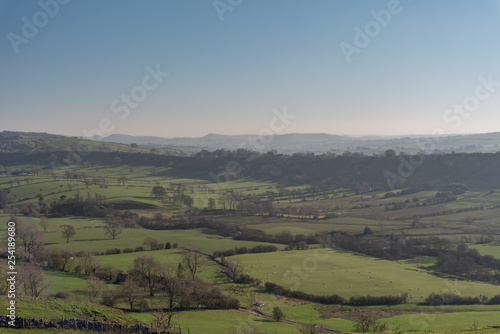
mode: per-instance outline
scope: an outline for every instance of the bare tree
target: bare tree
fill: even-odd
[[[144,290],[148,289],[150,296],[154,296],[155,290],[159,283],[159,279],[162,275],[164,269],[161,263],[157,259],[152,256],[148,255],[140,255],[135,258],[129,272],[133,279],[144,284]]]
[[[234,281],[236,281],[243,271],[243,266],[240,261],[232,262],[226,261],[224,269],[222,271],[228,278]]]
[[[38,176],[38,175],[42,170],[40,166],[36,165],[31,168],[31,173],[37,176]]]
[[[114,241],[115,240],[117,236],[122,233],[123,229],[123,224],[121,218],[111,215],[109,215],[105,218],[107,218],[106,224],[104,227],[105,231],[105,235],[110,235]]]
[[[183,256],[182,263],[183,263],[185,268],[186,268],[190,271],[192,278],[193,279],[194,279],[196,272],[206,263],[206,259],[205,255],[201,254],[200,252],[194,251],[183,252]]]
[[[82,257],[80,259],[80,263],[83,269],[86,276],[95,275],[97,270],[101,267],[101,265],[100,260],[96,257],[89,253]]]
[[[45,247],[45,242],[42,233],[36,229],[33,225],[25,225],[19,221],[17,224],[17,237],[20,241],[20,245],[22,250],[22,255],[27,262],[39,263],[43,261],[42,257]]]
[[[178,274],[176,269],[175,272],[168,267],[167,267],[163,276],[162,276],[160,281],[161,285],[161,289],[166,295],[168,299],[168,310],[173,312],[175,303],[180,301],[183,293],[183,283]],[[170,322],[171,316],[167,324],[170,325]]]
[[[129,279],[120,285],[120,286],[118,290],[118,297],[124,300],[130,305],[130,306],[131,311],[134,307],[134,306],[141,298],[140,288],[134,280],[130,279]]]
[[[49,228],[49,222],[47,218],[46,217],[42,217],[41,216],[39,224],[43,229],[45,234],[47,231],[48,226]]]
[[[90,301],[93,302],[97,299],[105,287],[105,282],[101,279],[93,275],[91,275],[86,281],[87,284],[86,291]]]
[[[150,250],[158,250],[163,249],[163,244],[158,242],[159,241],[155,239],[150,237],[146,237],[143,243],[143,244],[149,246],[150,248]]]
[[[22,286],[25,294],[32,297],[39,297],[44,291],[48,290],[50,284],[45,280],[45,275],[41,268],[35,265],[31,264],[25,264],[17,267],[20,278],[22,282]]]

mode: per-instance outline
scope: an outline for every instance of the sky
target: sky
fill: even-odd
[[[196,0],[38,0],[0,0],[0,130],[44,132],[75,136],[123,134],[169,137],[198,137],[210,134],[326,133],[344,135],[383,135],[479,133],[500,131],[500,1],[490,0]]]

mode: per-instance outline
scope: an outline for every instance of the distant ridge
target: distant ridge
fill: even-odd
[[[226,135],[211,133],[205,136],[196,138],[186,137],[177,137],[173,138],[150,136],[134,136],[118,134],[111,135],[102,139],[103,141],[127,144],[135,143],[141,145],[167,147],[180,149],[203,150],[227,149],[232,150],[243,148],[258,151],[265,151],[274,150],[286,154],[312,152],[318,154],[329,152],[339,154],[345,151],[358,152],[366,154],[379,154],[388,149],[393,149],[397,152],[415,153],[423,150],[427,153],[476,152],[493,152],[500,151],[500,132],[479,134],[461,135],[450,135],[435,137],[420,135],[394,136],[370,136],[358,137],[320,133],[293,133],[262,137],[255,135]]]
[[[203,150],[214,150],[218,149],[235,150],[240,148],[262,152],[273,150],[283,154],[304,153],[311,152],[317,154],[329,153],[339,154],[359,152],[367,155],[384,153],[387,149],[392,149],[398,153],[414,154],[423,150],[427,154],[431,153],[488,152],[495,153],[500,151],[500,132],[460,135],[450,135],[435,137],[421,135],[393,136],[370,136],[358,137],[320,133],[294,133],[269,136],[260,136],[252,134],[228,135],[210,133],[202,137],[180,137],[136,136],[121,134],[114,134],[104,138],[94,139],[99,150],[108,151],[116,150],[121,151],[135,151],[135,144],[141,146],[143,152],[155,147],[163,152],[178,155],[190,155]],[[69,145],[75,145],[76,141],[88,139],[38,132],[6,131],[0,132],[0,151],[48,151],[58,149],[64,149]],[[111,146],[116,143],[123,146]]]
[[[51,134],[49,134],[45,132],[29,132],[13,131],[9,131],[5,130],[1,132],[0,131],[0,136],[7,137],[16,137],[27,138],[67,138],[67,136]]]

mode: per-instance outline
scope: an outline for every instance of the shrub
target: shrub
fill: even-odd
[[[124,253],[132,253],[134,251],[133,248],[125,248],[121,251]]]
[[[385,323],[380,323],[374,318],[370,316],[366,315],[364,315],[355,323],[354,327],[354,331],[357,332],[363,332],[361,333],[370,332],[381,332],[387,330],[387,324]]]
[[[121,252],[121,250],[117,248],[110,248],[112,249],[107,249],[105,253],[107,255],[120,254]]]
[[[101,304],[110,307],[114,307],[118,299],[118,297],[114,291],[107,291],[103,293],[101,297]]]
[[[137,247],[136,247],[134,251],[136,252],[140,252],[145,250],[143,246],[139,246]]]
[[[370,227],[366,226],[364,230],[363,234],[367,235],[368,234],[373,234],[373,231]]]
[[[282,311],[279,307],[278,308],[277,306],[273,308],[273,317],[276,322],[278,322],[285,317]]]
[[[61,292],[57,292],[54,296],[56,298],[64,299],[68,299],[68,294],[64,292],[60,291]]]
[[[490,298],[488,302],[489,304],[493,304],[497,305],[500,304],[500,295],[495,295],[495,296]]]

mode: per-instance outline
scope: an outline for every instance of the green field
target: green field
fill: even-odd
[[[270,333],[284,334],[291,333],[299,333],[298,329],[294,326],[283,323],[278,323],[252,315],[243,311],[233,310],[206,310],[202,311],[195,311],[179,312],[173,319],[174,324],[181,327],[183,332],[189,328],[189,332],[195,334],[216,334],[228,332],[235,330],[239,333],[244,330],[249,328],[253,328]],[[149,313],[129,313],[129,315],[145,323],[149,323],[153,321],[153,316]],[[223,319],[223,321],[219,321],[216,319]]]
[[[410,303],[420,303],[432,292],[438,293],[442,292],[459,293],[464,296],[474,296],[485,295],[491,297],[499,293],[498,286],[482,283],[459,281],[454,281],[437,277],[417,268],[417,264],[408,264],[401,262],[388,261],[334,250],[317,248],[307,250],[269,253],[264,256],[257,254],[245,254],[232,257],[229,259],[241,261],[250,275],[261,279],[265,282],[272,282],[289,288],[316,294],[337,294],[346,298],[356,295],[364,295],[369,294],[375,296],[408,294]]]
[[[208,172],[183,170],[170,166],[149,166],[144,163],[119,165],[101,161],[98,168],[78,166],[71,167],[72,172],[91,178],[104,177],[108,181],[104,187],[64,176],[50,176],[49,169],[28,179],[0,175],[0,188],[9,189],[11,205],[20,209],[38,202],[40,197],[54,203],[62,198],[94,197],[96,192],[107,197],[102,204],[121,211],[128,210],[148,218],[160,213],[165,217],[177,217],[179,223],[185,217],[186,209],[167,198],[158,201],[151,194],[151,188],[158,184],[166,188],[166,196],[173,196],[177,187],[193,199],[193,207],[202,216],[242,228],[254,229],[274,236],[283,232],[308,235],[334,231],[362,234],[367,226],[373,231],[372,237],[386,238],[390,235],[412,237],[438,236],[465,243],[483,254],[500,258],[499,241],[488,244],[475,244],[477,240],[500,232],[497,220],[500,209],[497,205],[500,193],[487,190],[474,190],[458,195],[456,201],[438,204],[416,205],[435,198],[436,190],[425,190],[414,194],[385,198],[386,191],[356,194],[352,189],[337,188],[324,194],[306,185],[296,186],[254,177],[236,179],[220,184],[211,182]],[[432,307],[419,304],[432,292],[446,292],[474,297],[482,295],[489,297],[500,294],[498,285],[437,276],[435,267],[436,257],[423,257],[402,261],[387,261],[339,249],[319,248],[319,244],[311,244],[307,250],[284,251],[286,245],[236,240],[218,235],[216,231],[204,228],[190,229],[150,230],[143,228],[127,228],[114,240],[104,234],[105,217],[54,217],[49,215],[49,230],[43,234],[48,249],[71,248],[76,251],[104,253],[109,249],[145,247],[146,251],[97,256],[101,265],[111,265],[126,274],[137,255],[150,255],[174,269],[182,260],[182,253],[187,249],[198,250],[206,254],[238,247],[253,247],[259,245],[276,245],[278,252],[230,256],[225,259],[232,262],[240,260],[249,276],[289,288],[320,295],[337,294],[346,298],[369,294],[375,296],[409,294],[408,303],[391,306],[353,308],[336,305],[328,306],[281,297],[264,292],[263,285],[255,286],[230,283],[219,273],[223,267],[208,259],[197,275],[239,300],[242,307],[252,308],[251,293],[266,304],[260,310],[270,316],[274,306],[281,307],[287,319],[307,324],[320,324],[330,329],[350,332],[361,314],[369,313],[381,318],[392,331],[427,330],[437,331],[466,329],[476,320],[480,327],[500,325],[497,320],[500,309],[499,305],[467,305]],[[192,333],[222,333],[250,326],[273,333],[299,333],[298,328],[289,324],[279,323],[238,310],[189,310],[175,313],[173,322]],[[71,300],[42,301],[40,308],[24,303],[19,315],[51,318],[77,317],[78,309],[89,312],[89,306],[63,303],[86,303],[87,278],[82,275],[45,268],[45,275],[50,286],[46,293],[66,292]],[[240,214],[236,200],[246,197],[254,201],[270,201],[273,205],[273,213]],[[131,319],[118,310],[116,315],[105,315],[119,320],[151,322],[153,318],[150,312],[130,313]],[[157,239],[163,246],[167,242],[179,244],[176,249],[150,251],[143,243],[148,236]],[[68,243],[62,238],[60,225],[72,225],[77,231]],[[25,224],[32,224],[41,230],[38,217],[27,217],[18,212],[17,216]],[[144,297],[153,304],[163,304],[165,296],[160,292],[154,298]],[[215,210],[205,210],[210,197],[215,201]],[[408,206],[395,210],[390,207],[397,202],[405,202]],[[456,212],[463,208],[472,208],[483,204],[482,210]],[[10,215],[7,210],[0,214],[0,220],[7,222]],[[128,310],[129,306],[121,300],[116,306]],[[106,289],[115,290],[118,286],[108,282]],[[119,176],[127,176],[125,184],[117,182]],[[1,224],[0,234],[5,234],[7,225]],[[416,215],[421,215],[418,226],[413,223]],[[229,202],[230,197],[233,202],[233,211],[228,210]],[[333,212],[337,218],[323,218]],[[75,257],[68,267],[80,260]],[[30,165],[15,167],[29,169]],[[98,311],[106,314],[107,308]],[[471,224],[465,222],[472,217]]]
[[[68,244],[62,237],[60,232],[56,232],[44,234],[46,243],[49,247],[60,248],[70,247],[77,251],[83,250],[89,252],[104,252],[108,249],[113,248],[118,248],[121,250],[125,248],[135,248],[143,245],[143,241],[148,237],[152,237],[162,243],[170,242],[171,244],[178,243],[179,247],[191,249],[196,249],[211,254],[215,251],[220,250],[224,250],[242,246],[251,247],[267,243],[248,241],[238,241],[216,235],[208,229],[176,230],[168,230],[152,231],[145,229],[124,229],[122,233],[114,240],[104,234],[104,229],[101,228],[91,229],[78,230]]]

